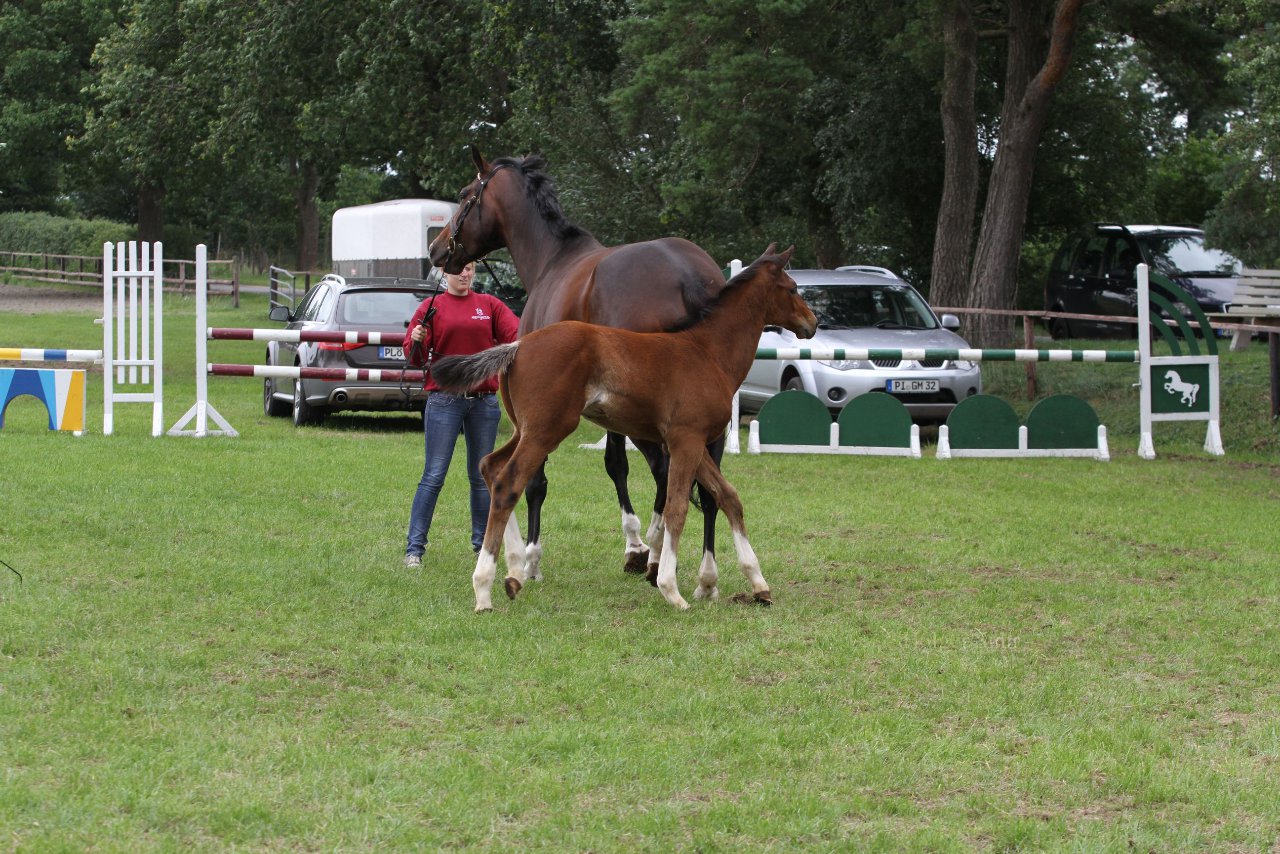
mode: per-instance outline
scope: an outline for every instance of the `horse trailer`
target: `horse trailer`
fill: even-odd
[[[431,277],[433,268],[429,259],[429,247],[432,240],[446,228],[457,207],[455,203],[431,199],[400,199],[342,208],[335,211],[332,221],[332,252],[334,272],[345,277],[401,277],[427,279]]]

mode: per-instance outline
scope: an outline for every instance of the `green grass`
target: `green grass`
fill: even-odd
[[[622,574],[617,512],[599,454],[565,446],[551,461],[544,579],[486,616],[473,615],[465,487],[455,462],[422,572],[399,568],[408,509],[422,461],[418,423],[407,415],[345,416],[307,432],[262,415],[259,381],[212,379],[211,401],[242,435],[235,439],[150,438],[147,406],[118,407],[116,436],[101,436],[101,376],[91,378],[90,435],[48,434],[42,406],[25,397],[11,405],[0,438],[0,557],[24,576],[0,568],[0,848],[7,850],[797,850],[1272,850],[1280,836],[1280,667],[1276,427],[1266,420],[1265,352],[1223,355],[1225,459],[1202,453],[1203,427],[1156,425],[1157,461],[1139,461],[1133,367],[1040,365],[1042,392],[1086,393],[1109,428],[1113,460],[920,460],[791,456],[729,457],[724,470],[744,495],[750,532],[777,603],[767,610],[723,601],[746,587],[721,524],[722,602],[678,614],[647,584]],[[192,304],[167,300],[166,428],[194,400]],[[18,317],[0,312],[0,346],[99,346],[89,315]],[[1021,365],[990,366],[986,384],[1024,412]],[[265,305],[250,297],[238,312],[216,304],[213,325],[264,326]],[[681,552],[681,589],[691,593],[700,525],[692,523]],[[210,343],[216,361],[255,361],[262,344]],[[639,504],[652,500],[652,485],[635,475]],[[599,436],[585,427],[571,443]]]

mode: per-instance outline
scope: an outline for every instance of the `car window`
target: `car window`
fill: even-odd
[[[873,327],[933,329],[937,326],[934,316],[915,291],[905,286],[836,286],[813,285],[800,287],[799,292],[813,311],[822,329]]]
[[[1108,238],[1099,236],[1083,241],[1076,254],[1071,271],[1073,275],[1089,277],[1095,277],[1100,275],[1102,271],[1102,266]]]
[[[341,325],[356,328],[368,325],[391,325],[407,322],[426,296],[426,292],[404,291],[347,291],[340,301],[338,321]]]
[[[1167,275],[1187,274],[1198,275],[1233,275],[1239,266],[1237,260],[1224,252],[1206,247],[1202,236],[1197,234],[1152,234],[1141,237],[1154,269]]]
[[[1070,261],[1073,256],[1072,250],[1078,243],[1072,242],[1061,247],[1052,262],[1051,269],[1055,272],[1064,274],[1070,271]]]
[[[319,285],[305,296],[295,315],[295,319],[302,321],[314,321],[319,318],[325,301],[331,294],[331,289],[325,285]]]
[[[1105,270],[1108,275],[1115,277],[1129,277],[1133,275],[1137,265],[1141,260],[1136,247],[1128,237],[1116,236],[1109,239],[1105,260]]]

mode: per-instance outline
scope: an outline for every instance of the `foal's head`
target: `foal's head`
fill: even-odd
[[[802,339],[812,338],[817,330],[817,318],[798,292],[796,282],[790,277],[785,268],[793,253],[794,245],[781,253],[776,253],[776,244],[771,244],[760,257],[727,283],[726,289],[746,284],[748,280],[757,280],[759,299],[765,303],[764,325],[783,327]]]

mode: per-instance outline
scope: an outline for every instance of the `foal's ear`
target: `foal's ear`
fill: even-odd
[[[474,143],[469,146],[471,156],[473,163],[476,167],[478,172],[482,175],[488,171],[488,164],[481,154],[477,146]]]
[[[794,245],[790,245],[779,257],[780,261],[784,266],[790,262],[794,249]]]

